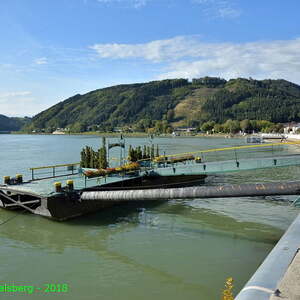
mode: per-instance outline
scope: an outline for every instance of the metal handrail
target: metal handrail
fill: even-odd
[[[65,167],[71,166],[75,166],[81,164],[79,163],[71,163],[67,164],[62,164],[47,166],[38,167],[30,168],[31,172],[33,170],[45,169],[50,168],[62,167],[67,166]]]
[[[59,176],[72,175],[74,174],[74,170],[76,166],[80,165],[80,163],[71,163],[67,164],[62,164],[47,166],[38,167],[30,168],[32,179],[31,178],[32,182],[34,180],[50,178],[58,177]],[[42,177],[40,177],[36,179],[35,176],[34,171],[39,170],[43,170],[45,169],[52,169],[52,176]],[[60,172],[55,169],[61,167],[72,167],[71,172],[71,174],[56,175],[58,174],[56,173]]]
[[[166,157],[164,158],[173,157],[187,155],[199,154],[200,155],[204,153],[223,152],[223,151],[236,150],[251,149],[272,147],[272,152],[274,146],[296,145],[300,145],[300,142],[287,142],[281,143],[273,143],[254,145],[238,146],[219,148],[201,150],[189,152],[180,153],[165,155],[160,155],[160,157]],[[138,160],[139,161],[148,161],[152,159],[150,158],[147,158]]]

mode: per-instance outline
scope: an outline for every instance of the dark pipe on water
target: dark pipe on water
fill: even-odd
[[[238,184],[232,185],[191,187],[163,189],[143,190],[130,190],[108,191],[91,191],[83,192],[81,196],[81,200],[125,201],[152,200],[184,199],[203,198],[214,198],[237,197],[263,196],[282,195],[300,195],[300,181],[294,181],[292,182],[283,182],[261,183]]]

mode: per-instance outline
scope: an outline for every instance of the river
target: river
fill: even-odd
[[[235,295],[241,289],[270,251],[297,214],[297,209],[290,205],[291,197],[217,199],[198,199],[187,201],[168,201],[159,205],[147,204],[124,205],[61,223],[25,213],[19,214],[0,209],[0,223],[11,218],[8,222],[0,226],[0,284],[23,284],[41,287],[47,284],[68,284],[68,292],[60,294],[61,299],[148,300],[180,300],[185,299],[196,300],[220,299],[226,278],[233,277]],[[0,176],[22,173],[28,179],[30,175],[28,168],[37,166],[78,162],[81,148],[86,145],[100,147],[101,137],[93,136],[18,135],[0,135]],[[161,152],[174,153],[186,152],[237,145],[244,145],[244,139],[204,138],[155,138],[152,143],[159,144]],[[239,182],[249,182],[299,178],[300,173],[297,167],[231,173],[209,177],[208,181],[212,184]],[[150,144],[147,138],[126,138],[126,145]],[[41,299],[46,294],[42,291],[36,290],[29,299]],[[114,149],[111,156],[118,157],[118,150]],[[47,297],[57,297],[56,293],[48,293]],[[25,295],[15,295],[17,299]],[[116,137],[110,141],[117,141]]]

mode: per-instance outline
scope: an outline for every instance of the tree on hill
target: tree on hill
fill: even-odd
[[[252,128],[251,125],[250,121],[247,119],[243,120],[240,122],[240,127],[243,132],[250,132]]]
[[[224,125],[224,131],[228,133],[237,133],[240,129],[240,125],[238,121],[229,119],[224,123],[223,127]]]
[[[83,95],[76,95],[55,105],[35,116],[30,123],[25,126],[24,130],[30,131],[35,130],[40,131],[49,128],[62,128],[69,127],[72,132],[82,132],[96,124],[99,131],[111,131],[116,127],[132,127],[136,130],[146,132],[150,129],[159,133],[169,132],[177,124],[200,127],[208,121],[213,121],[218,124],[223,124],[228,120],[243,122],[239,124],[242,130],[259,130],[260,124],[245,120],[262,120],[274,123],[281,123],[293,121],[300,121],[300,86],[284,80],[261,80],[238,78],[227,81],[216,77],[205,77],[195,79],[191,82],[185,79],[172,79],[145,83],[121,85],[95,90]],[[178,114],[180,106],[185,108],[185,114]],[[226,130],[230,130],[226,124]]]
[[[202,130],[200,131],[207,132],[211,132],[214,128],[214,127],[216,124],[217,123],[213,121],[210,121],[203,123],[200,129]]]

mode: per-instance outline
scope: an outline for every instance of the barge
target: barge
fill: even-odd
[[[190,155],[172,156],[167,159],[163,156],[156,157],[153,161],[142,163],[137,167],[125,165],[121,167],[92,170],[80,167],[80,164],[67,164],[35,168],[31,169],[31,180],[25,181],[18,174],[15,179],[5,178],[4,184],[0,185],[0,207],[11,210],[23,209],[38,215],[61,221],[103,209],[124,202],[124,199],[116,201],[111,194],[110,197],[90,200],[83,195],[89,192],[116,191],[116,195],[125,190],[132,191],[136,195],[128,201],[143,201],[142,197],[138,199],[138,190],[148,190],[146,199],[161,200],[173,199],[176,191],[171,191],[169,199],[166,193],[162,199],[155,198],[157,188],[161,190],[204,184],[208,175],[221,174],[238,171],[245,171],[268,168],[275,168],[300,165],[300,154],[274,155],[273,147],[277,144],[262,145],[231,147],[219,149],[212,149],[201,151],[201,157],[194,157]],[[268,146],[271,150],[272,157],[250,158],[249,152],[245,152],[247,158],[242,158],[243,152],[237,156],[237,150],[243,151],[255,148],[267,150]],[[219,151],[232,151],[233,160],[216,160],[215,156],[210,160],[209,155],[221,152]],[[218,197],[225,197],[226,186],[219,186]],[[208,187],[204,187],[199,193],[191,196],[198,198],[206,194]],[[265,188],[258,186],[253,186],[248,194],[257,194],[257,190]],[[299,194],[300,187],[292,185],[293,193]],[[277,194],[287,193],[286,187],[281,191],[276,191]],[[230,193],[226,196],[239,195],[232,186],[235,194]],[[39,176],[38,171],[42,171],[43,177]],[[274,194],[273,187],[270,192]],[[148,194],[153,194],[150,198]]]
[[[0,207],[11,210],[26,210],[32,213],[60,221],[62,221],[82,215],[100,210],[117,204],[117,201],[107,201],[103,200],[95,201],[81,201],[81,193],[88,191],[110,191],[144,189],[169,188],[198,185],[204,182],[207,175],[203,174],[192,174],[188,175],[180,174],[177,175],[173,174],[162,176],[153,170],[146,169],[122,174],[113,174],[109,176],[101,176],[92,178],[88,178],[76,164],[61,165],[30,169],[33,171],[39,169],[52,168],[52,176],[47,178],[38,178],[32,172],[32,180],[19,182],[15,178],[0,186]],[[72,173],[60,176],[56,169],[65,167],[68,169],[72,165]],[[61,187],[61,182],[65,183]]]

